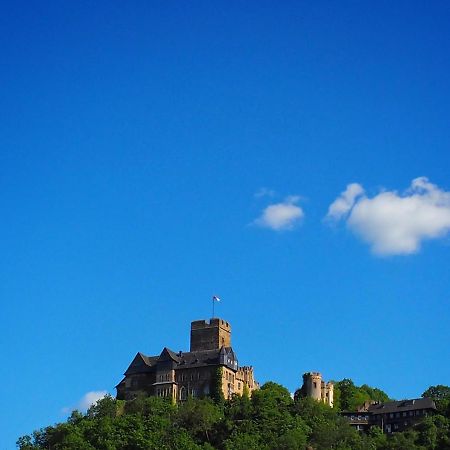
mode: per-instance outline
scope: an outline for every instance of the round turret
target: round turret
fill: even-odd
[[[310,397],[316,400],[321,400],[321,391],[322,377],[320,373],[316,372],[308,372],[303,375],[303,386],[306,396]]]

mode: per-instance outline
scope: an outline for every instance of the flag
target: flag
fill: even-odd
[[[220,298],[214,295],[212,298],[213,302],[214,301],[220,302]]]

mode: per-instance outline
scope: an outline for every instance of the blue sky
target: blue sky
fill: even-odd
[[[326,379],[352,378],[357,384],[365,383],[384,389],[394,398],[417,397],[431,384],[450,384],[449,343],[450,170],[449,133],[450,9],[448,2],[212,2],[34,2],[24,5],[3,2],[0,23],[1,60],[0,159],[1,254],[0,269],[2,374],[0,422],[6,425],[0,438],[0,448],[13,448],[18,436],[60,420],[90,392],[112,392],[137,350],[156,355],[165,345],[176,351],[189,349],[189,321],[211,316],[211,295],[223,298],[215,312],[233,324],[233,344],[241,363],[254,365],[258,381],[274,380],[294,391],[304,371],[320,370]]]

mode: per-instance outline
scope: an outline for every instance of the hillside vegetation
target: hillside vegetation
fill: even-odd
[[[84,414],[74,411],[66,422],[44,428],[18,440],[17,445],[20,450],[59,449],[87,450],[152,449],[254,450],[357,449],[365,450],[389,449],[410,450],[427,449],[450,450],[450,388],[443,386],[433,386],[423,394],[436,399],[439,414],[427,418],[413,429],[390,436],[382,434],[380,428],[372,428],[368,434],[357,433],[338,413],[339,408],[348,409],[354,407],[356,402],[388,399],[383,391],[366,386],[356,387],[349,379],[336,383],[338,407],[334,409],[298,394],[293,401],[288,390],[282,386],[272,382],[267,383],[250,398],[244,396],[225,401],[221,398],[190,399],[178,407],[158,397],[139,397],[132,401],[120,401],[108,396],[99,401]]]

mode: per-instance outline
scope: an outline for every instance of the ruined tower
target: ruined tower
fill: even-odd
[[[310,397],[316,400],[321,400],[322,396],[321,394],[322,376],[319,372],[308,372],[303,375],[303,386],[306,397]]]
[[[216,318],[212,318],[208,321],[203,320],[199,320],[191,322],[190,349],[191,352],[199,351],[220,349],[222,347],[231,347],[231,328],[230,324],[222,319]]]
[[[334,407],[334,384],[331,382],[326,383],[322,380],[322,401],[327,404],[331,407]]]
[[[318,372],[308,372],[303,375],[303,385],[302,387],[303,395],[310,397],[318,401],[320,401],[332,407],[334,403],[334,386],[332,382],[327,383],[322,379],[322,375]]]

